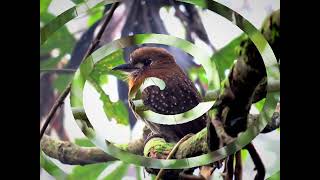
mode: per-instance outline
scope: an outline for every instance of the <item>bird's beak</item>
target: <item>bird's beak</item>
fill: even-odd
[[[131,72],[138,69],[138,68],[133,65],[129,63],[130,64],[123,64],[115,67],[111,70],[118,70],[126,72]]]

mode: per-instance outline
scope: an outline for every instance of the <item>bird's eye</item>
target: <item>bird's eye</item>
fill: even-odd
[[[149,66],[150,65],[152,61],[149,59],[145,59],[147,60],[144,60],[143,64],[144,62],[144,66]]]

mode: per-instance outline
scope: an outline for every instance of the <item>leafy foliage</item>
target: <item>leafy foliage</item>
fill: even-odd
[[[113,171],[107,175],[107,176],[102,179],[105,180],[112,180],[119,179],[119,177],[124,177],[122,176],[126,175],[129,165],[125,163],[121,162],[119,166]]]
[[[51,68],[55,66],[61,59],[64,56],[68,53],[72,53],[71,52],[76,42],[74,37],[73,36],[65,26],[63,26],[50,37],[47,41],[47,42],[42,45],[40,49],[40,54],[46,54],[50,53],[53,49],[57,48],[59,51],[59,55],[56,57],[51,59],[51,58],[45,61],[41,62],[40,67],[43,68]],[[48,12],[43,12],[42,16],[41,14],[40,22],[46,24],[52,20],[55,16]],[[44,63],[47,62],[49,61],[52,63]]]
[[[106,77],[108,74],[113,75],[120,79],[124,80],[126,76],[122,73],[117,71],[112,71],[111,69],[116,66],[121,64],[125,63],[125,61],[123,57],[123,51],[122,49],[113,53],[106,57],[102,60],[95,64],[95,66],[90,76],[92,77],[94,81],[98,83],[100,85],[107,83],[107,77]]]
[[[40,155],[40,164],[43,169],[44,169],[51,175],[57,179],[64,179],[65,175],[65,173],[57,166],[50,160],[46,157],[45,156],[41,150]]]
[[[53,50],[56,50],[58,54],[59,55],[55,57],[49,56],[49,58],[40,62],[40,68],[44,69],[51,68],[56,68],[58,63],[64,63],[66,64],[68,62],[63,62],[64,57],[68,54],[71,54],[71,52],[73,48],[76,41],[72,34],[69,31],[66,27],[63,27],[57,31],[48,39],[46,43],[41,46],[40,50],[40,54],[42,55],[51,54]],[[60,75],[53,83],[54,88],[56,88],[60,93],[65,88],[70,81],[72,76],[69,75],[71,74],[63,74],[65,75]],[[56,16],[54,16],[48,12],[42,12],[40,21],[44,23],[45,24],[55,17]]]
[[[211,60],[215,62],[216,64],[220,80],[224,80],[226,77],[225,71],[231,68],[235,60],[238,58],[239,54],[238,49],[240,48],[240,44],[242,40],[246,37],[245,34],[243,34],[234,39],[224,47],[212,55]],[[205,86],[205,87],[208,86],[208,78],[207,80],[206,74],[203,68],[201,67],[192,67],[188,72],[188,74],[192,81],[197,81],[195,80],[199,79],[201,84]]]
[[[217,66],[218,72],[221,80],[225,79],[226,78],[225,74],[225,70],[230,69],[234,61],[238,58],[238,54],[237,50],[240,46],[241,41],[242,41],[245,36],[243,33],[242,35],[241,35],[233,40],[224,47],[214,54],[211,58],[211,60],[215,62]]]
[[[97,164],[93,164],[82,166],[76,166],[73,170],[71,174],[65,179],[69,180],[96,180],[97,178],[101,173],[108,165],[108,163],[99,163]]]
[[[41,0],[40,3],[40,15],[42,15],[42,13],[46,12],[52,0]]]
[[[118,101],[114,103],[111,101],[109,97],[97,83],[91,78],[90,77],[89,81],[94,87],[100,95],[100,99],[102,102],[104,111],[110,121],[113,117],[119,124],[127,125],[129,124],[129,120],[127,119],[129,118],[128,111],[126,107],[122,101]]]
[[[122,73],[113,71],[111,69],[116,66],[124,63],[125,62],[123,58],[123,50],[119,50],[115,52],[106,57],[95,65],[93,70],[90,75],[89,81],[94,87],[100,95],[100,99],[103,103],[103,107],[104,111],[109,119],[110,119],[114,118],[117,122],[124,125],[128,125],[129,123],[129,119],[128,121],[129,116],[128,111],[125,105],[122,101],[112,102],[109,97],[100,86],[108,82],[107,75],[110,74],[115,76],[123,80],[125,76]]]
[[[71,174],[68,175],[67,180],[94,180],[98,179],[109,180],[115,180],[126,175],[129,165],[125,163],[119,161],[115,161],[113,162],[103,163],[93,164],[82,166],[75,166]],[[114,165],[117,167],[114,169],[109,171],[109,169],[106,169],[112,165]],[[107,171],[107,175],[103,177],[104,171]]]

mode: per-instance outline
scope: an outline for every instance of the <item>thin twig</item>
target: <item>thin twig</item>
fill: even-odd
[[[70,83],[67,87],[61,94],[54,104],[49,113],[42,128],[40,132],[40,140],[41,142],[41,138],[42,138],[45,131],[53,117],[54,117],[55,113],[59,107],[63,104],[64,100],[70,91],[71,87],[71,85]]]
[[[233,178],[234,168],[233,164],[234,166],[234,154],[233,154],[228,157],[225,165],[227,169],[226,170],[226,174],[227,172],[225,179],[226,180],[232,180]]]
[[[265,168],[261,159],[255,148],[252,143],[249,143],[245,148],[247,149],[251,157],[253,162],[254,162],[255,168],[257,171],[257,173],[255,177],[255,180],[263,180],[265,176]]]
[[[117,2],[113,4],[107,16],[103,22],[101,29],[100,28],[99,32],[96,37],[90,45],[90,46],[86,52],[86,53],[83,59],[82,58],[82,62],[94,51],[98,44],[102,35],[104,30],[110,21],[115,10],[119,5],[121,3]],[[69,92],[70,92],[71,88],[71,83],[69,83],[67,87],[59,97],[55,103],[50,111],[40,132],[40,142],[42,138],[44,133],[53,117],[56,111],[61,104],[63,104],[63,102]]]
[[[99,43],[104,31],[106,27],[109,23],[115,10],[118,6],[121,3],[117,2],[113,4],[107,16],[103,22],[101,27],[96,37],[90,45],[89,49],[86,53],[84,57],[85,57],[84,60],[88,56],[94,51],[96,47]]]
[[[236,153],[235,157],[236,156],[235,173],[234,171],[235,180],[242,180],[242,163],[241,150],[237,152]]]

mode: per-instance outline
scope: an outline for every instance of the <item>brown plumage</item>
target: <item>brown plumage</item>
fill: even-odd
[[[162,79],[166,85],[165,89],[161,91],[158,86],[148,86],[142,93],[142,98],[144,105],[148,107],[151,110],[157,113],[169,115],[177,114],[185,112],[191,109],[200,103],[202,99],[193,83],[183,71],[175,62],[174,57],[168,52],[165,49],[152,47],[144,47],[138,49],[131,53],[129,63],[114,68],[114,70],[120,70],[129,72],[129,92],[140,86],[147,77],[156,77]],[[152,130],[154,134],[157,134],[163,137],[168,141],[177,141],[189,133],[196,133],[206,127],[206,122],[207,116],[206,114],[193,121],[182,124],[174,125],[165,125],[157,124],[144,120],[148,127]],[[136,116],[139,116],[135,113]]]

